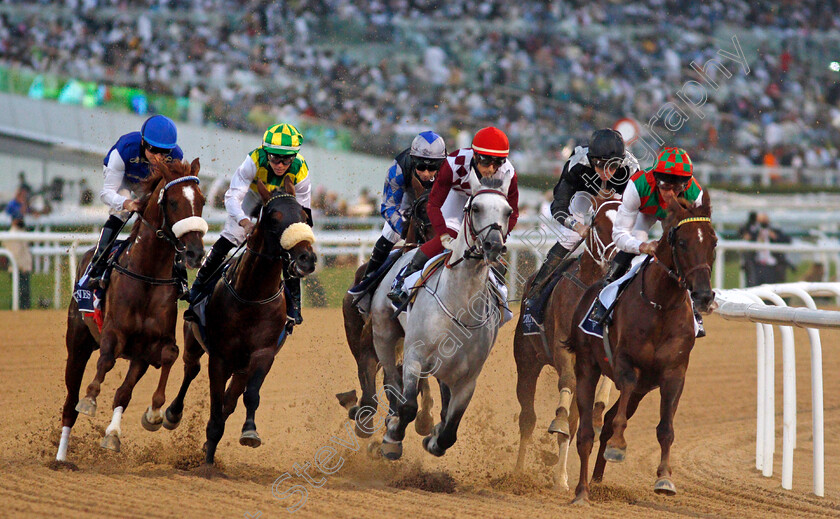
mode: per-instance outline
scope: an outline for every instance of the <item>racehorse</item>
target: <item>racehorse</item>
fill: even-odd
[[[171,367],[178,355],[175,333],[179,281],[172,276],[176,253],[184,258],[186,265],[191,268],[198,268],[204,253],[202,238],[208,226],[201,216],[205,200],[198,186],[199,159],[191,163],[153,161],[150,175],[138,188],[143,206],[130,234],[128,247],[114,266],[103,304],[104,308],[101,331],[89,314],[82,315],[74,298],[69,305],[66,344],[68,354],[65,373],[65,382],[68,392],[62,414],[62,434],[57,460],[65,461],[70,432],[79,413],[95,416],[100,388],[105,376],[114,367],[116,358],[126,358],[131,362],[123,384],[117,389],[113,403],[113,418],[102,441],[102,447],[119,452],[122,414],[130,401],[134,387],[150,365],[161,369],[160,380],[150,405],[140,421],[147,430],[158,430],[163,420],[162,406],[165,401],[165,389]],[[95,378],[87,388],[86,396],[80,401],[79,390],[86,365],[92,353],[98,347],[100,351]],[[91,249],[85,255],[76,273],[76,281],[83,274],[94,253]]]
[[[346,339],[357,364],[359,381],[362,391],[362,396],[357,405],[355,390],[336,395],[342,405],[348,409],[349,419],[356,421],[359,410],[365,408],[366,423],[357,423],[355,430],[357,435],[362,438],[369,437],[372,432],[370,421],[378,407],[376,396],[376,374],[379,368],[379,363],[373,344],[371,322],[367,315],[363,314],[355,302],[355,296],[346,293],[342,306]],[[425,189],[416,177],[412,175],[412,188],[416,197],[406,215],[407,227],[402,251],[404,252],[424,243],[432,236],[431,225],[426,212],[426,206],[430,190]],[[424,379],[421,383],[422,404],[415,426],[417,433],[424,436],[430,433],[433,422],[431,415],[432,398],[428,386],[428,381]],[[357,269],[354,280],[354,286],[361,282],[367,263]]]
[[[707,191],[703,191],[700,207],[687,207],[685,200],[673,201],[668,205],[668,216],[663,222],[663,236],[659,241],[653,258],[649,258],[625,288],[615,306],[611,324],[605,329],[613,351],[605,349],[605,341],[585,333],[576,326],[567,345],[576,355],[577,404],[580,417],[577,445],[580,462],[580,476],[574,503],[587,503],[589,497],[588,464],[593,442],[592,410],[596,382],[602,372],[613,380],[620,392],[620,399],[607,413],[601,433],[599,450],[592,478],[595,483],[602,480],[606,461],[622,462],[626,454],[625,428],[643,397],[657,386],[661,390],[660,421],[656,429],[662,454],[653,491],[660,494],[674,495],[677,489],[671,481],[670,448],[674,439],[673,420],[683,388],[690,353],[696,341],[692,305],[702,313],[709,313],[714,299],[711,284],[711,266],[714,261],[717,239],[711,223],[711,205]],[[574,322],[579,323],[586,315],[600,288],[600,284],[588,289],[575,311]]]
[[[260,181],[257,185],[263,204],[258,221],[246,244],[246,250],[216,284],[206,306],[206,339],[202,342],[209,356],[210,416],[206,430],[205,463],[212,466],[218,444],[224,433],[226,419],[234,410],[241,394],[247,411],[239,443],[251,447],[261,446],[261,440],[256,430],[255,415],[260,399],[259,390],[286,338],[286,302],[282,278],[284,266],[295,276],[303,277],[313,272],[317,259],[312,247],[315,239],[311,229],[306,223],[306,214],[295,198],[295,190],[290,178],[286,177],[283,191],[270,193]],[[200,371],[200,358],[204,353],[198,323],[185,322],[184,378],[178,394],[166,411],[164,425],[170,429],[177,428],[182,417],[185,395],[192,381]]]
[[[489,285],[490,263],[496,261],[503,251],[509,217],[512,211],[506,199],[509,181],[483,178],[480,182],[474,173],[469,177],[472,194],[464,209],[465,214],[459,235],[449,245],[450,250],[444,266],[428,276],[425,285],[417,291],[413,306],[400,322],[391,317],[391,307],[384,290],[378,290],[374,296],[371,313],[375,349],[385,372],[385,387],[402,387],[402,394],[388,393],[391,409],[397,410],[397,416],[389,416],[381,450],[384,456],[392,460],[400,458],[406,426],[416,418],[419,380],[434,374],[441,388],[441,421],[423,441],[424,449],[436,456],[441,456],[455,443],[458,426],[474,391],[478,376],[497,336],[502,314]],[[398,371],[395,361],[395,346],[402,334],[402,328],[405,332],[402,377]],[[389,284],[400,267],[411,259],[407,253],[405,260],[398,263],[382,284]]]
[[[520,443],[516,466],[517,471],[523,470],[526,453],[532,437],[536,421],[534,403],[537,380],[545,365],[552,365],[559,375],[560,402],[548,432],[557,433],[559,453],[559,462],[554,476],[556,485],[563,490],[569,489],[566,465],[571,434],[577,427],[577,408],[573,406],[573,391],[575,387],[574,366],[574,355],[564,347],[574,325],[572,315],[585,289],[594,284],[604,276],[615,250],[611,235],[613,221],[621,199],[606,193],[594,199],[593,223],[584,236],[584,251],[563,273],[545,304],[544,335],[523,335],[523,319],[525,315],[524,297],[514,339],[513,348],[517,371],[517,396],[521,409],[519,417]],[[599,389],[594,408],[595,426],[599,429],[612,385],[605,377]]]

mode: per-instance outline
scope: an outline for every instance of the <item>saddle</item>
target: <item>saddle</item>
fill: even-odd
[[[406,286],[411,278],[415,278],[416,280],[408,291],[410,292],[409,305],[413,304],[415,300],[420,288],[425,285],[429,278],[444,265],[452,252],[448,250],[443,253],[436,256],[429,260],[421,271],[419,271],[419,275],[415,274],[405,280]]]
[[[580,263],[576,261],[566,269],[559,272],[554,272],[536,299],[535,304],[524,309],[522,318],[523,328],[523,335],[534,335],[544,333],[543,326],[546,304],[552,292],[561,279],[565,277],[583,290],[587,288],[577,276],[580,269]]]
[[[74,287],[73,298],[77,303],[79,311],[84,314],[93,314],[92,317],[101,332],[103,322],[103,312],[104,308],[102,303],[105,299],[105,295],[109,279],[113,269],[113,264],[117,262],[122,254],[127,248],[128,244],[128,240],[116,240],[109,250],[105,268],[100,285],[91,290],[82,287],[78,281]],[[90,268],[88,264],[88,269],[80,280],[86,276]]]
[[[373,293],[379,285],[384,277],[393,265],[408,249],[400,248],[391,251],[383,264],[370,276],[365,277],[361,282],[351,288],[348,292],[354,295],[353,304],[357,304],[366,296]]]

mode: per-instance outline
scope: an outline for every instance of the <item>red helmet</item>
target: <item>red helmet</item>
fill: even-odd
[[[486,127],[479,130],[475,135],[472,142],[472,148],[476,154],[484,155],[488,155],[500,157],[507,157],[509,153],[509,142],[507,136],[500,129],[493,127]]]

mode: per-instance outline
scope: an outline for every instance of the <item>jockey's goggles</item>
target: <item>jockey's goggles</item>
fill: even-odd
[[[593,167],[601,169],[617,170],[621,162],[621,159],[611,158],[592,158],[591,163]]]
[[[295,159],[296,155],[280,155],[268,153],[267,156],[268,160],[271,164],[278,165],[280,164],[285,165],[290,165],[294,159]]]
[[[480,166],[485,167],[492,165],[496,166],[497,168],[503,165],[507,159],[506,157],[500,157],[487,155],[483,155],[475,154],[475,160]]]
[[[432,171],[430,172],[438,171],[441,167],[445,159],[434,159],[432,160],[421,160],[417,162],[415,169],[418,171]]]
[[[146,145],[147,149],[151,154],[158,155],[165,155],[165,156],[170,154],[172,150],[170,149],[156,147],[152,146],[147,143]]]
[[[656,179],[657,185],[660,190],[669,191],[680,192],[684,191],[687,187],[690,179],[684,180],[685,181],[666,180]]]

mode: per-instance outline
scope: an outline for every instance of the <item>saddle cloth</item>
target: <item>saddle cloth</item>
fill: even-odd
[[[73,297],[76,301],[80,312],[84,314],[93,314],[92,317],[100,332],[103,324],[103,312],[102,303],[105,299],[105,294],[106,290],[97,285],[93,290],[82,287],[82,282],[87,279],[91,266],[89,264],[86,270],[74,287]],[[128,240],[118,240],[114,242],[109,251],[105,269],[102,278],[106,287],[111,273],[113,263],[117,261],[122,253],[127,248]]]

